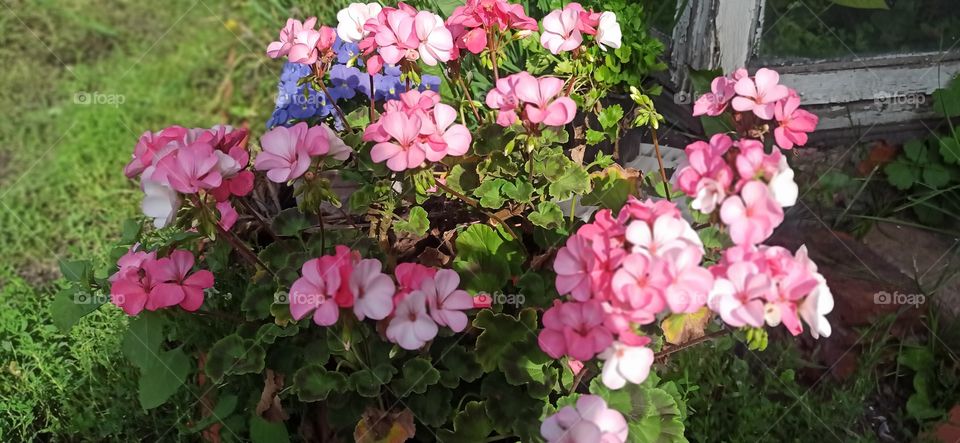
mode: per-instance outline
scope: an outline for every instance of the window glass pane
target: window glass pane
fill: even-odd
[[[759,55],[763,60],[782,59],[838,59],[904,53],[957,50],[960,37],[960,3],[956,0],[885,0],[891,9],[859,9],[839,5],[832,0],[766,0],[764,30],[759,42]],[[842,2],[876,3],[883,0],[836,0]]]

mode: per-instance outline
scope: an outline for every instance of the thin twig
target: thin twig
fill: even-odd
[[[479,111],[474,102],[468,87],[462,77],[459,78],[459,83],[463,89],[465,97],[468,101],[475,116],[477,120],[478,124],[482,122]]]
[[[666,357],[672,354],[711,340],[730,333],[731,331],[727,329],[724,329],[702,336],[698,338],[670,348],[655,354],[655,361]]]
[[[322,81],[318,79],[317,84],[320,88],[322,92],[326,95],[328,101],[333,107],[337,113],[339,117],[343,122],[345,128],[352,132],[352,128],[350,124],[347,120],[346,116],[342,110],[337,104],[333,98],[329,91],[325,85]]]
[[[258,221],[261,225],[262,229],[275,241],[279,241],[279,237],[273,232],[269,224],[255,208],[244,198],[239,198],[236,200],[240,201],[241,205],[251,213]]]
[[[651,125],[650,127],[655,151],[657,158],[660,172],[661,176],[664,186],[664,192],[668,201],[672,200],[670,193],[670,191],[662,157],[659,147],[658,137],[657,132],[655,127]]]

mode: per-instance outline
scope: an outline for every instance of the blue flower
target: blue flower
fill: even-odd
[[[281,125],[286,126],[294,124],[298,120],[303,120],[315,117],[325,117],[333,112],[333,105],[328,103],[325,96],[308,84],[298,85],[299,81],[310,74],[310,68],[304,65],[287,62],[284,66],[279,80],[275,109],[267,125],[268,129]]]

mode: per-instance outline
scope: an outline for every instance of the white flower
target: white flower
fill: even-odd
[[[145,195],[141,205],[142,211],[146,216],[154,219],[154,226],[157,228],[163,228],[173,221],[180,206],[180,201],[177,192],[167,185],[149,180],[144,179],[142,182],[142,188]]]
[[[616,49],[621,47],[622,33],[615,13],[608,11],[602,13],[599,19],[599,23],[595,37],[600,49],[605,51],[607,47]]]
[[[784,207],[789,207],[795,205],[798,197],[798,186],[794,180],[794,172],[790,167],[785,157],[781,157],[777,173],[771,178],[768,187],[771,195],[777,203]]]
[[[692,202],[691,207],[705,214],[711,213],[723,202],[726,197],[726,191],[723,185],[716,180],[704,177],[700,181],[697,185],[697,193],[695,198]]]
[[[376,3],[363,4],[361,3],[352,3],[346,8],[338,12],[337,17],[338,21],[337,32],[339,36],[343,41],[351,43],[359,43],[367,34],[363,27],[369,20],[376,17],[381,12],[382,8],[380,4]]]
[[[602,371],[602,381],[609,389],[620,389],[629,381],[634,384],[642,383],[647,377],[654,359],[654,352],[647,347],[629,346],[620,342],[614,342],[609,348],[600,354],[599,358],[605,360]]]
[[[392,342],[407,350],[415,350],[422,347],[436,336],[438,332],[438,327],[427,311],[427,295],[421,291],[417,290],[410,293],[396,306],[395,313],[386,330],[386,336]]]
[[[817,340],[820,336],[828,337],[832,334],[832,329],[829,322],[826,318],[826,314],[830,313],[834,307],[834,299],[825,279],[817,270],[816,264],[808,258],[808,254],[805,244],[796,251],[796,257],[798,261],[806,263],[808,269],[814,273],[814,278],[818,281],[818,285],[805,299],[798,308],[798,312],[801,317],[810,327],[810,331],[812,336]]]
[[[451,58],[454,47],[452,35],[445,25],[443,19],[439,16],[422,10],[416,17],[415,22],[415,28],[417,36],[420,41],[418,49],[420,58],[426,64],[430,66],[435,66],[441,62],[448,62]]]

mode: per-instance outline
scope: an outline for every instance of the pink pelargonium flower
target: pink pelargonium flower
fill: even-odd
[[[437,271],[434,277],[426,279],[422,282],[420,290],[426,295],[431,317],[439,326],[446,326],[455,332],[462,332],[466,327],[469,320],[463,311],[473,309],[473,299],[466,291],[458,289],[460,282],[460,277],[454,270],[442,269]]]
[[[719,116],[726,110],[730,102],[736,95],[735,87],[737,81],[728,77],[722,76],[714,79],[711,84],[711,93],[707,93],[698,98],[694,104],[693,116],[699,116],[703,115],[714,116]]]
[[[759,181],[750,181],[743,186],[739,196],[732,196],[724,202],[720,212],[721,220],[729,227],[731,239],[738,245],[759,244],[770,236],[778,225],[783,221],[784,215],[780,205],[772,198],[766,185]]]
[[[402,112],[387,112],[381,116],[379,121],[381,130],[389,136],[390,140],[378,142],[371,150],[371,158],[374,162],[379,163],[386,161],[387,167],[392,170],[398,172],[419,167],[426,159],[426,149],[419,137],[423,126],[422,118],[416,114],[408,115]],[[363,138],[368,138],[367,132]]]
[[[775,71],[765,68],[760,68],[753,78],[745,77],[738,80],[735,86],[735,91],[739,96],[732,99],[732,105],[735,110],[741,112],[747,112],[751,111],[758,117],[765,120],[772,120],[775,116],[774,108],[776,103],[789,95],[789,89],[785,86],[779,84],[779,74]]]
[[[225,201],[231,196],[243,197],[252,191],[255,177],[251,171],[245,169],[249,163],[249,153],[245,146],[233,146],[229,151],[215,150],[214,153],[218,157],[217,170],[223,178],[220,186],[209,191],[215,198],[219,202]]]
[[[735,162],[738,173],[740,177],[738,188],[752,180],[762,179],[769,180],[779,171],[782,154],[775,146],[770,154],[766,153],[762,142],[750,139],[743,139],[736,143],[739,149]]]
[[[349,43],[358,43],[364,39],[370,33],[365,29],[365,25],[371,20],[375,20],[382,10],[382,6],[378,3],[352,3],[337,13],[338,24],[337,29],[337,33],[342,40]]]
[[[640,221],[633,221],[627,226],[626,239],[633,245],[631,252],[643,254],[653,257],[669,259],[688,249],[692,249],[697,256],[695,261],[698,262],[703,253],[703,246],[699,237],[687,221],[677,217],[662,216],[656,219],[652,226],[646,222]]]
[[[465,5],[456,8],[446,22],[447,27],[452,33],[456,47],[460,49],[465,49],[474,54],[480,54],[487,46],[487,33],[494,29],[503,32],[511,29],[523,32],[530,32],[537,31],[539,27],[536,21],[526,15],[522,5],[510,3],[505,0],[467,0]]]
[[[592,288],[591,275],[595,266],[596,256],[587,239],[579,235],[573,235],[568,238],[565,246],[558,251],[553,265],[556,273],[556,289],[560,295],[570,294],[573,299],[580,301],[586,301],[591,298]]]
[[[580,21],[583,9],[578,3],[570,3],[561,10],[555,10],[549,13],[543,20],[543,32],[541,35],[541,44],[552,53],[556,55],[562,52],[572,51],[580,46],[583,40]]]
[[[427,293],[417,290],[410,293],[399,302],[385,332],[388,339],[402,348],[408,350],[415,350],[422,347],[436,336],[438,332],[438,327],[427,311]]]
[[[323,25],[320,30],[304,29],[297,33],[294,37],[293,43],[287,55],[289,62],[307,65],[312,65],[317,62],[322,53],[330,51],[336,39],[336,31],[331,28]]]
[[[562,303],[558,301],[544,313],[543,320],[544,328],[538,336],[538,342],[541,349],[553,358],[557,359],[564,355],[583,361],[589,360],[609,346],[613,340],[612,334],[604,325],[604,310],[600,302],[593,300],[585,302],[572,302]]]
[[[526,104],[525,109],[526,117],[531,123],[538,124],[542,123],[548,126],[563,126],[571,122],[576,115],[576,104],[570,97],[556,97],[562,91],[565,81],[552,77],[542,77],[538,79],[531,77],[521,77],[516,90],[517,97]]]
[[[350,148],[345,145],[328,126],[324,125],[309,127],[304,121],[290,127],[277,126],[261,137],[261,144],[263,151],[256,158],[254,164],[255,169],[267,171],[267,178],[277,183],[285,183],[300,177],[309,169],[313,156],[326,155],[337,160],[346,160],[352,152]]]
[[[565,406],[545,420],[542,424],[540,430],[542,436],[549,443],[625,443],[628,435],[628,428],[626,420],[619,411],[609,408],[603,398],[595,395],[582,395],[578,398],[575,406]]]
[[[805,110],[799,108],[801,100],[799,96],[794,93],[786,98],[779,101],[775,104],[774,111],[775,118],[779,125],[774,131],[774,134],[777,145],[783,149],[791,149],[795,146],[802,146],[806,144],[808,140],[808,133],[812,132],[816,129],[819,119],[817,116]]]
[[[338,291],[341,285],[340,260],[333,256],[326,256],[310,260],[303,264],[301,271],[302,277],[295,281],[290,289],[289,301],[291,315],[296,320],[300,320],[313,312],[313,322],[321,326],[329,326],[335,324],[339,317],[339,307],[335,300]]]
[[[137,271],[141,270],[143,263],[147,261],[151,261],[156,259],[156,252],[154,251],[147,252],[138,250],[140,246],[138,242],[130,248],[127,253],[120,257],[117,262],[118,271],[110,276],[108,281],[113,282],[120,278],[126,271]]]
[[[312,17],[303,22],[292,18],[288,19],[285,26],[280,32],[279,41],[271,42],[267,48],[267,55],[271,58],[276,58],[288,55],[294,45],[298,35],[307,30],[313,30],[317,22],[317,17]]]
[[[382,265],[380,261],[375,259],[365,259],[360,261],[353,267],[349,282],[349,288],[355,300],[353,305],[354,313],[360,321],[369,318],[376,320],[381,320],[387,317],[394,310],[393,300],[396,290],[395,284],[389,275],[382,273]]]
[[[624,259],[621,266],[613,276],[612,282],[613,295],[618,307],[631,311],[630,317],[633,323],[646,324],[654,322],[657,314],[664,310],[666,303],[664,292],[670,282],[666,272],[666,262],[643,254],[631,254]]]
[[[424,281],[434,278],[437,272],[437,269],[414,263],[400,263],[395,267],[394,272],[395,277],[398,284],[396,295],[394,299],[395,304],[399,302],[409,293],[420,289]]]
[[[691,313],[695,312],[707,304],[708,295],[713,285],[714,278],[710,271],[700,266],[700,261],[704,252],[691,247],[674,254],[666,260],[666,272],[669,282],[664,291],[664,297],[671,312],[676,313]]]
[[[416,15],[415,22],[416,34],[419,41],[418,49],[420,59],[426,64],[430,66],[435,66],[440,63],[450,61],[452,57],[451,53],[454,48],[453,39],[449,30],[445,27],[443,19],[438,15],[425,11],[421,11]]]
[[[738,262],[727,267],[722,275],[718,275],[710,294],[708,304],[711,310],[719,313],[724,322],[733,327],[741,327],[745,326],[762,327],[764,320],[765,299],[773,289],[769,276],[760,272],[760,268],[755,263],[749,262]]]
[[[427,136],[425,155],[427,160],[434,162],[440,161],[447,156],[461,156],[467,153],[472,142],[472,135],[467,127],[461,124],[455,124],[457,113],[453,107],[445,104],[437,104],[433,110],[433,124],[422,128],[428,130],[429,134],[424,134],[422,129],[421,134]]]
[[[508,127],[512,125],[519,119],[518,112],[520,105],[520,100],[517,95],[517,91],[520,84],[528,85],[535,85],[536,80],[533,76],[526,72],[519,73],[496,80],[496,87],[488,92],[485,101],[488,107],[498,110],[497,123],[504,127]]]
[[[188,311],[196,311],[203,304],[205,290],[214,286],[214,276],[209,270],[200,270],[190,274],[195,261],[193,253],[183,250],[175,250],[167,257],[161,258],[154,261],[149,260],[144,262],[144,266],[153,284],[150,294],[145,306],[149,311],[176,305]]]
[[[153,166],[158,159],[181,146],[187,135],[188,130],[180,126],[172,126],[157,132],[144,132],[139,139],[134,150],[133,156],[130,162],[124,167],[124,174],[131,179],[136,177],[145,171],[148,167]]]
[[[229,201],[230,200],[224,200],[226,201],[217,202],[215,206],[217,211],[221,215],[218,221],[218,225],[225,231],[230,231],[239,218],[239,215],[235,209]]]
[[[162,183],[167,184],[176,191],[186,194],[193,194],[198,192],[202,189],[209,190],[219,187],[222,182],[222,177],[217,168],[219,159],[210,143],[199,141],[187,146],[183,146],[160,159],[150,179]]]
[[[625,386],[627,381],[633,384],[641,384],[648,376],[655,357],[653,350],[644,346],[632,346],[619,342],[615,342],[598,356],[605,361],[603,365],[601,380],[609,389],[619,389]]]

